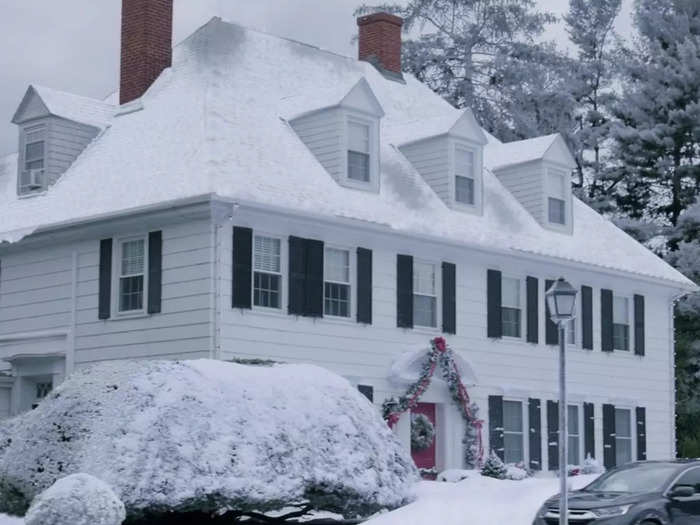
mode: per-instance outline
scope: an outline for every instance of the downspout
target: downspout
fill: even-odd
[[[210,359],[218,359],[220,354],[219,339],[219,277],[219,271],[220,265],[219,256],[220,252],[219,245],[219,228],[216,218],[212,212],[211,219],[211,229],[210,238],[211,244],[210,257],[211,261],[210,266],[211,277],[210,282],[210,312],[211,342],[209,355]]]

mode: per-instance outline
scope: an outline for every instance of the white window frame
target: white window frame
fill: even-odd
[[[636,455],[635,431],[636,425],[636,420],[634,408],[624,405],[614,405],[615,411],[615,447],[616,453],[615,462],[615,466],[619,466],[617,454],[618,448],[617,446],[618,440],[622,439],[629,440],[630,444],[629,450],[630,450],[630,462],[635,461]],[[617,422],[617,410],[625,411],[629,414],[630,430],[630,437],[620,438]]]
[[[503,400],[503,408],[502,408],[504,416],[503,426],[504,446],[503,454],[504,462],[508,464],[506,460],[505,439],[506,434],[520,434],[522,438],[522,443],[523,457],[522,461],[525,466],[529,468],[529,421],[528,402],[518,398],[504,397]],[[520,433],[511,431],[506,431],[505,424],[505,402],[511,402],[520,403],[521,409],[522,430]]]
[[[567,173],[566,169],[555,167],[547,167],[545,174],[545,208],[546,220],[549,225],[556,228],[567,228],[569,224],[571,201],[569,197],[570,193],[566,185],[567,179]],[[563,215],[564,223],[555,222],[550,220],[550,199],[555,199],[559,201],[563,201],[564,206]],[[550,178],[553,176],[561,177],[563,195],[555,195],[550,188]]]
[[[18,194],[27,195],[32,195],[46,190],[47,156],[48,158],[48,133],[49,131],[47,123],[38,123],[25,126],[21,131],[20,158],[20,162],[18,162]],[[27,161],[26,156],[26,151],[28,144],[43,142],[43,156],[41,157],[42,163],[42,187],[38,189],[29,189],[28,186],[21,184],[27,171],[26,166]],[[28,135],[34,133],[41,133],[41,139],[29,142]]]
[[[613,341],[613,351],[620,352],[631,353],[633,346],[633,342],[634,332],[632,322],[632,318],[633,314],[632,310],[633,306],[633,302],[632,298],[626,295],[613,294],[613,317],[612,321]],[[619,348],[615,346],[615,325],[624,323],[615,323],[615,303],[616,299],[622,299],[626,300],[627,306],[627,348],[625,349]]]
[[[525,283],[525,279],[512,275],[502,274],[501,281],[501,323],[502,337],[507,339],[516,340],[523,340],[525,336],[524,321],[526,314],[526,303],[524,306],[524,297],[526,297]],[[504,305],[503,300],[503,282],[506,280],[514,280],[518,281],[520,318],[519,323],[519,336],[506,335],[503,331],[503,323],[502,314],[503,308],[509,308],[514,309],[516,307]]]
[[[481,148],[473,144],[459,140],[451,139],[449,144],[450,170],[449,188],[451,200],[455,209],[472,213],[480,213],[482,202],[482,185],[483,171],[481,159],[482,152]],[[473,193],[474,201],[472,204],[464,203],[457,200],[456,181],[456,176],[466,176],[470,178],[474,181],[474,189]],[[457,161],[458,156],[457,154],[458,150],[464,150],[472,153],[473,163],[471,177],[459,172]]]
[[[411,299],[411,305],[413,312],[414,329],[415,328],[430,330],[438,330],[441,325],[441,273],[440,269],[441,267],[437,262],[423,259],[416,259],[415,257],[413,262],[414,268],[412,279],[412,283],[414,283],[415,277],[415,264],[431,265],[434,270],[435,292],[434,296],[422,293],[416,293],[415,286],[413,286],[413,291]],[[414,300],[415,295],[427,297],[435,297],[435,326],[424,325],[416,323]]]
[[[111,317],[129,317],[146,315],[148,302],[149,272],[149,262],[148,258],[149,250],[149,235],[146,233],[117,237],[113,239],[112,269],[111,302]],[[142,308],[137,310],[120,311],[120,291],[121,267],[122,246],[125,242],[143,240],[144,242],[144,260],[143,299]]]
[[[287,259],[286,254],[287,244],[281,235],[256,230],[253,232],[252,249],[251,272],[251,305],[253,309],[263,311],[280,313],[284,311],[285,299],[285,275],[287,275],[286,266]],[[259,273],[279,275],[280,279],[279,302],[279,307],[274,307],[255,305],[255,274],[257,271],[255,265],[256,260],[255,241],[255,237],[271,238],[279,241],[280,245],[280,272],[273,272],[260,270]]]
[[[576,417],[578,433],[573,435],[570,431],[570,422],[571,420],[570,415],[567,411],[567,421],[569,424],[569,432],[568,434],[569,438],[576,436],[578,445],[578,453],[575,463],[567,462],[571,465],[582,465],[583,459],[583,433],[582,431],[584,422],[582,405],[575,403],[569,403],[568,408],[576,407],[577,417]],[[568,454],[571,450],[570,446],[568,448]]]
[[[344,186],[367,191],[378,191],[379,187],[379,123],[378,119],[367,116],[362,113],[345,109],[341,120],[342,128],[343,145],[342,152],[342,170],[341,179]],[[349,129],[351,124],[356,124],[368,126],[369,130],[369,181],[360,181],[349,177],[348,155],[349,147]]]
[[[350,247],[324,243],[324,265],[323,288],[323,303],[324,317],[346,321],[353,319],[353,310],[355,303],[354,295],[356,290],[355,279],[355,253]],[[325,286],[327,282],[346,285],[349,287],[348,302],[348,316],[336,316],[326,312],[326,305]],[[335,250],[340,250],[348,252],[348,283],[343,283],[338,281],[328,280],[326,276],[326,254],[328,249]]]

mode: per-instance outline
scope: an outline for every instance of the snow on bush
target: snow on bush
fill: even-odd
[[[364,514],[404,504],[418,475],[412,461],[375,409],[346,379],[312,365],[285,365],[257,367],[207,360],[193,361],[125,361],[103,364],[76,372],[33,411],[13,420],[8,432],[10,441],[0,453],[0,512],[22,514],[35,496],[63,476],[84,471],[108,483],[125,504],[128,517],[157,516],[167,512],[214,512],[223,509],[269,511],[305,501],[313,508],[349,514]]]
[[[445,482],[456,483],[473,477],[478,474],[478,471],[471,470],[457,469],[448,469],[441,472],[437,475],[436,481]]]
[[[35,498],[30,507],[25,518],[25,525],[121,525],[125,518],[125,509],[123,504],[108,485],[95,477],[85,474],[73,474],[59,480]]]
[[[601,474],[606,471],[601,462],[593,458],[588,454],[585,459],[581,468],[581,474],[585,475],[596,474]]]
[[[487,477],[503,480],[506,479],[507,473],[507,469],[505,465],[498,455],[492,450],[486,460],[481,470],[481,475]]]
[[[508,464],[506,467],[506,479],[516,481],[520,481],[525,479],[531,476],[527,469],[526,469],[520,464],[516,465],[512,464]]]

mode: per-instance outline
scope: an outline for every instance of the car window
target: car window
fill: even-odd
[[[696,492],[700,492],[700,468],[694,468],[684,473],[675,483],[674,486],[692,486]]]
[[[643,464],[611,471],[602,476],[586,487],[584,491],[605,492],[623,492],[627,493],[640,492],[662,492],[672,475],[679,470],[677,464],[660,464]]]

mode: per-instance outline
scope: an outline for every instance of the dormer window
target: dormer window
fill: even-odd
[[[348,121],[348,128],[347,174],[349,180],[368,183],[370,179],[370,125],[353,121]]]
[[[566,172],[559,170],[549,169],[547,175],[548,205],[548,218],[550,223],[560,225],[566,225]]]
[[[474,167],[474,154],[472,151],[457,147],[455,153],[455,200],[459,203],[469,205],[475,205],[475,190]]]
[[[23,164],[20,176],[20,193],[25,193],[41,189],[45,186],[44,181],[46,126],[44,124],[27,128],[24,132]]]

